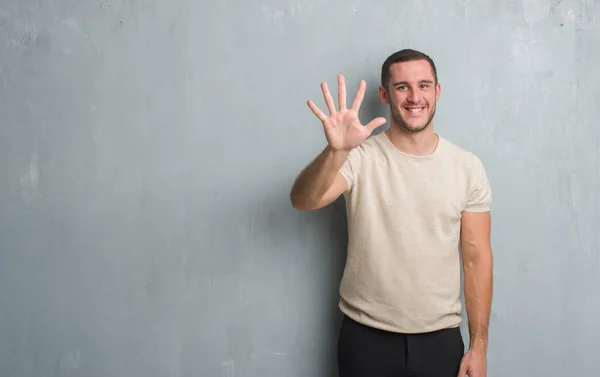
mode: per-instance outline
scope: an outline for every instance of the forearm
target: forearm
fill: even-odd
[[[464,254],[468,255],[464,261],[464,293],[466,309],[467,313],[471,347],[480,347],[487,350],[488,342],[488,328],[491,306],[493,287],[493,258],[491,250],[489,248],[485,250],[468,251]],[[473,248],[473,245],[467,245],[462,248]]]
[[[309,207],[322,199],[334,182],[339,171],[348,156],[349,151],[335,151],[328,145],[297,177],[292,187],[291,194],[291,200],[294,207],[300,208]]]

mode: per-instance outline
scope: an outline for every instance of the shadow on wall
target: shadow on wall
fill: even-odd
[[[297,284],[308,285],[306,301],[311,303],[304,318],[300,319],[307,328],[312,339],[305,339],[304,345],[314,344],[316,348],[310,351],[315,359],[320,365],[313,368],[305,366],[305,360],[297,360],[296,367],[304,370],[297,375],[312,375],[337,376],[337,342],[342,316],[338,307],[339,297],[339,284],[342,276],[347,254],[347,224],[344,199],[340,198],[330,205],[320,210],[312,212],[299,212],[300,224],[298,257],[306,268],[302,273],[297,274]],[[305,279],[315,279],[310,283]]]
[[[201,349],[215,349],[213,340],[226,330],[227,338],[225,346],[237,369],[246,371],[247,375],[335,376],[337,371],[337,339],[341,318],[338,306],[340,281],[346,257],[347,231],[344,198],[339,199],[327,207],[316,211],[299,211],[293,208],[289,199],[290,182],[262,185],[236,193],[221,193],[203,208],[196,208],[187,213],[185,224],[204,223],[201,233],[195,226],[186,230],[186,240],[191,250],[202,250],[201,254],[189,254],[187,265],[191,274],[206,279],[208,288],[203,292],[204,300],[210,302],[211,312],[198,313],[205,323],[219,324],[213,329],[205,329],[199,338]],[[215,351],[211,359],[222,360],[223,355]]]

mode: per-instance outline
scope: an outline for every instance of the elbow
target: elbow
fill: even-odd
[[[290,196],[290,201],[293,208],[300,211],[307,211],[315,209],[315,207],[313,206],[308,202],[299,198],[292,196]]]
[[[306,196],[299,193],[292,189],[290,196],[290,201],[293,208],[300,211],[309,211],[314,210],[319,208],[318,204],[315,203],[311,198],[307,198]]]
[[[493,254],[491,248],[479,248],[475,250],[465,252],[463,251],[463,261],[466,268],[492,267],[493,263]]]
[[[305,211],[310,209],[305,200],[293,189],[292,190],[290,194],[290,202],[293,208],[300,211]]]
[[[304,207],[300,201],[292,195],[290,195],[290,201],[293,208],[300,211],[304,210]]]

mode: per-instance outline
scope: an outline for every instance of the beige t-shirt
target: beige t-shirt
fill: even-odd
[[[349,238],[347,260],[340,287],[340,310],[362,324],[389,331],[407,333],[418,333],[459,326],[461,320],[460,275],[461,268],[459,250],[461,211],[489,211],[491,203],[491,189],[482,163],[476,156],[439,136],[439,142],[433,154],[426,156],[416,156],[403,153],[392,144],[383,131],[369,138],[351,152],[341,171],[349,186],[345,193]]]

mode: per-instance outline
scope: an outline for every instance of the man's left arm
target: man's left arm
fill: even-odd
[[[484,166],[479,159],[475,158],[469,172],[469,188],[467,203],[462,213],[460,234],[464,276],[464,298],[467,315],[470,341],[469,349],[463,358],[458,377],[464,377],[467,373],[471,377],[486,377],[487,367],[488,329],[491,307],[493,284],[493,260],[491,244],[491,222],[492,190]]]
[[[465,304],[467,313],[471,347],[481,347],[486,351],[488,343],[488,326],[490,314],[493,288],[493,258],[490,241],[491,225],[491,216],[489,212],[465,212],[462,217],[461,236],[461,244],[463,259]]]

